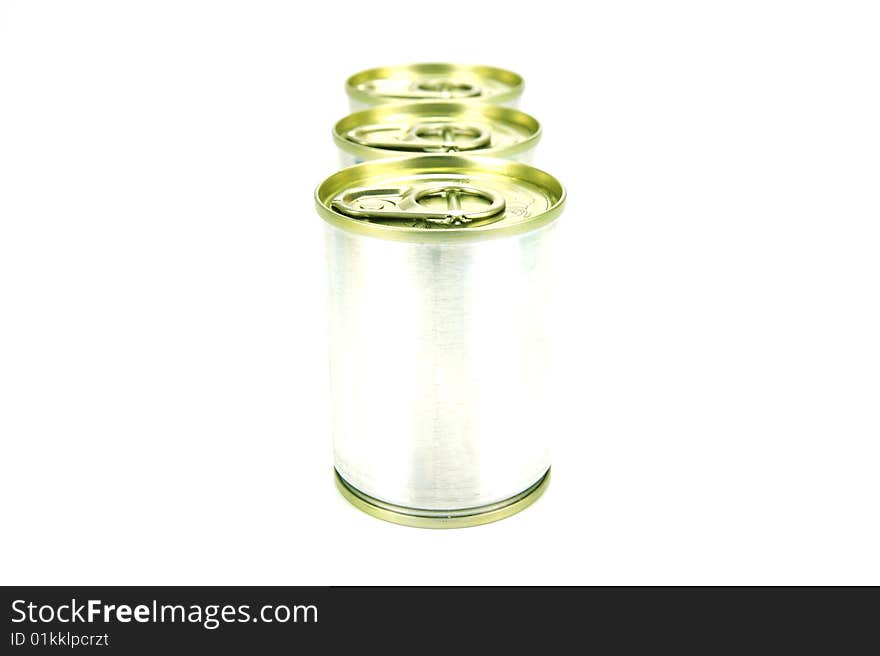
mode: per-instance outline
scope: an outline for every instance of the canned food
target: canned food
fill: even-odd
[[[423,63],[408,65],[383,67],[366,70],[351,76],[346,83],[352,112],[385,103],[436,100],[473,101],[516,106],[524,88],[522,76],[507,70],[488,66],[441,63]]]
[[[382,519],[413,526],[460,527],[495,521],[526,507],[545,490],[549,474],[548,420],[553,414],[550,371],[552,320],[551,249],[556,222],[565,202],[565,190],[554,177],[530,166],[507,160],[451,155],[422,155],[409,158],[373,160],[330,175],[316,190],[317,211],[325,221],[328,267],[330,368],[334,453],[338,485],[344,496],[358,507]]]
[[[497,157],[530,163],[535,148],[541,136],[540,124],[531,116],[516,109],[496,105],[453,102],[419,102],[402,105],[386,105],[351,114],[336,123],[333,130],[333,138],[340,151],[340,164],[344,167],[368,160],[412,154],[461,153]]]

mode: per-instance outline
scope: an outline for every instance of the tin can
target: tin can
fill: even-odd
[[[424,155],[409,158],[373,160],[330,175],[316,190],[316,209],[325,222],[328,268],[330,369],[334,454],[338,488],[352,504],[382,519],[412,526],[448,528],[487,523],[510,515],[534,502],[548,484],[550,461],[547,434],[553,412],[551,391],[552,313],[551,245],[566,193],[555,177],[525,164],[500,159],[450,155]]]
[[[352,113],[379,104],[432,100],[442,100],[487,102],[516,107],[523,90],[523,78],[514,72],[490,66],[443,63],[423,63],[417,64],[374,68],[356,73],[347,79],[346,88]]]
[[[488,104],[453,102],[444,101],[385,105],[354,113],[338,121],[333,128],[333,138],[340,151],[340,163],[343,168],[365,161],[409,154],[448,154],[453,153],[497,157],[530,163],[541,134],[540,124],[532,116],[513,108]]]

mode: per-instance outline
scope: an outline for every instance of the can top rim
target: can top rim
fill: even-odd
[[[398,102],[411,102],[405,98],[374,93],[359,88],[362,84],[380,79],[400,79],[415,78],[422,75],[440,76],[464,73],[480,79],[496,81],[504,85],[506,90],[488,94],[480,94],[470,99],[470,102],[484,102],[503,103],[508,102],[520,96],[524,88],[524,81],[521,75],[509,70],[488,65],[462,64],[443,62],[428,62],[422,63],[383,66],[363,70],[352,75],[345,82],[346,91],[349,97],[361,103],[369,105]]]
[[[432,242],[441,241],[466,241],[497,238],[531,231],[550,223],[561,214],[566,200],[566,192],[562,184],[553,176],[539,169],[522,163],[495,158],[453,155],[424,155],[415,157],[389,158],[365,162],[339,171],[325,179],[315,190],[315,200],[318,213],[328,223],[346,231],[387,240]],[[481,220],[470,224],[430,229],[404,222],[380,223],[347,214],[334,207],[340,198],[355,189],[372,187],[383,192],[397,191],[396,186],[421,185],[421,196],[432,195],[431,184],[439,180],[441,193],[445,183],[464,193],[482,195],[491,202],[484,212],[475,212]]]
[[[492,157],[510,157],[526,151],[536,146],[542,135],[542,127],[535,117],[515,108],[485,103],[471,103],[456,101],[422,101],[399,104],[383,104],[352,113],[337,121],[332,130],[333,140],[339,148],[355,156],[365,160],[387,157],[389,153],[397,153],[395,149],[357,143],[347,136],[351,130],[367,125],[400,122],[426,117],[450,119],[463,122],[472,121],[488,123],[491,128],[500,125],[508,126],[524,135],[521,139],[499,146],[482,147],[467,152]],[[418,153],[423,154],[449,154],[445,153]]]

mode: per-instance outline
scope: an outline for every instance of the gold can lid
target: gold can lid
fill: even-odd
[[[346,91],[351,98],[368,105],[398,102],[432,100],[448,100],[505,103],[520,96],[524,85],[522,77],[514,72],[490,66],[443,63],[421,63],[417,64],[374,68],[354,74],[346,81]]]
[[[561,214],[566,194],[560,182],[550,174],[525,164],[503,159],[455,155],[423,155],[414,157],[373,160],[344,169],[332,175],[319,185],[315,193],[317,209],[324,220],[347,231],[385,239],[406,241],[469,240],[500,237],[530,231],[548,224]]]
[[[541,128],[537,120],[525,113],[515,109],[498,105],[447,101],[384,105],[351,114],[336,123],[333,130],[333,137],[338,147],[363,160],[422,153],[461,153],[500,157],[510,157],[534,147],[540,138]]]

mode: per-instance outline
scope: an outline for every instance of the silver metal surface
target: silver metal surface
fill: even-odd
[[[362,163],[367,160],[338,148],[339,157],[338,161],[341,168],[345,168]],[[511,160],[526,164],[533,164],[535,149],[532,148],[511,156]]]
[[[553,395],[550,388],[552,304],[551,252],[555,223],[503,238],[474,241],[396,242],[350,231],[328,223],[326,229],[329,292],[329,331],[335,467],[347,483],[377,500],[407,508],[454,510],[494,504],[520,494],[541,480],[550,465],[548,437],[552,433]]]
[[[349,111],[352,113],[369,109],[377,105],[374,103],[363,102],[351,97],[349,100]],[[499,105],[516,109],[520,107],[520,98],[516,97],[497,104]],[[394,99],[401,103],[406,101],[403,99]]]

